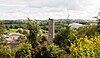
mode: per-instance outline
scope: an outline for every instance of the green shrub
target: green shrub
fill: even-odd
[[[70,27],[68,26],[65,27],[67,28],[62,28],[55,36],[54,40],[53,40],[55,44],[59,45],[62,49],[63,46],[65,48],[68,44],[68,39],[70,32]]]
[[[96,36],[92,38],[88,37],[82,38],[75,40],[73,44],[72,43],[70,49],[71,55],[71,57],[74,58],[100,58],[100,36]]]
[[[18,48],[15,53],[15,58],[31,58],[31,50],[29,50],[33,47],[30,46],[32,45],[27,43],[23,43],[19,45]]]
[[[46,53],[47,57],[48,58],[58,58],[59,56],[59,58],[63,56],[64,54],[64,50],[62,50],[59,48],[60,47],[53,44],[52,44],[48,46],[47,49]]]
[[[32,50],[32,57],[35,58],[60,58],[64,57],[65,53],[63,49],[62,51],[59,47],[60,46],[57,46],[52,43],[52,44],[45,46],[34,48]]]
[[[13,57],[12,54],[11,50],[9,46],[6,46],[0,45],[0,58],[12,58]]]
[[[17,32],[21,33],[22,34],[23,33],[23,29],[22,28],[18,28]]]
[[[29,36],[29,30],[25,30],[24,28],[23,33],[25,36]]]

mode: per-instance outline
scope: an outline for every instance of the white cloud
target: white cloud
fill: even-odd
[[[67,9],[69,10],[70,18],[75,18],[75,19],[79,18],[82,19],[87,18],[85,19],[92,18],[94,16],[96,16],[99,10],[100,6],[99,7],[100,3],[99,3],[100,1],[98,0],[0,0],[0,15],[1,19],[3,18],[12,19],[25,18],[27,17],[40,19],[55,18],[67,18]]]

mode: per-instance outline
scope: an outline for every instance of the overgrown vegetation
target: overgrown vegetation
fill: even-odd
[[[0,58],[99,58],[100,56],[100,50],[99,52],[100,48],[100,42],[99,44],[100,39],[99,28],[100,30],[99,23],[100,25],[99,19],[97,25],[90,25],[90,22],[80,22],[80,23],[85,25],[81,27],[80,27],[77,29],[72,29],[71,26],[69,26],[70,23],[74,23],[78,21],[73,22],[75,21],[71,20],[69,20],[65,21],[67,20],[62,21],[56,20],[55,25],[55,38],[51,40],[53,41],[51,42],[50,43],[47,36],[48,30],[48,21],[42,21],[42,23],[35,20],[30,20],[28,17],[28,20],[24,21],[8,21],[10,22],[4,21],[6,22],[4,25],[4,23],[0,21]],[[16,45],[17,46],[16,49],[11,48],[10,44],[9,46],[8,44],[3,36],[3,34],[13,33],[17,33],[15,32],[22,34],[18,37],[17,41],[20,41],[20,44]]]

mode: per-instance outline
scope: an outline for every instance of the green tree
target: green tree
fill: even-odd
[[[28,38],[31,43],[33,48],[35,48],[38,44],[38,37],[40,30],[40,28],[38,24],[34,21],[34,22],[28,18],[27,27],[30,33],[30,36],[29,34]]]
[[[67,28],[62,28],[55,36],[54,40],[53,40],[55,44],[59,45],[59,46],[65,50],[67,46],[70,46],[69,37],[70,31],[70,27],[68,26],[65,27]]]
[[[98,19],[97,24],[97,31],[100,36],[100,19]]]
[[[6,29],[9,30],[9,26],[6,26]]]
[[[3,34],[5,30],[5,26],[3,22],[1,20],[0,23],[0,37],[2,33]]]
[[[98,34],[96,33],[97,29],[97,26],[93,25],[87,25],[89,26],[85,26],[79,27],[77,31],[78,31],[78,35],[77,36],[78,38],[88,36],[88,37],[92,37]]]
[[[96,18],[97,20],[97,31],[100,36],[100,17],[99,19],[100,12],[98,12],[98,16],[92,18]]]
[[[0,44],[5,43],[4,38],[2,35],[3,34],[5,30],[5,26],[3,22],[1,20],[0,22]]]

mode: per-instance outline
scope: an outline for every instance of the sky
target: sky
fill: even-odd
[[[50,18],[55,19],[67,19],[69,14],[69,18],[72,19],[94,19],[91,17],[97,16],[99,11],[100,11],[100,0],[0,0],[0,19],[6,20],[10,19],[8,20],[17,19],[26,19],[28,17],[32,19],[37,19],[41,20]]]

